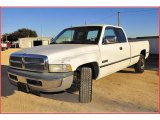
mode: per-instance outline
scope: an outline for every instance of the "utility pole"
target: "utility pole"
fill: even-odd
[[[41,26],[41,41],[42,39],[42,24]]]
[[[42,23],[41,25],[41,41],[43,36],[43,32]]]
[[[120,26],[120,12],[118,12],[118,26]]]

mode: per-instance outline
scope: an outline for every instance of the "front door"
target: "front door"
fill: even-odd
[[[106,27],[103,38],[108,38],[112,37],[116,38],[116,39],[115,43],[108,43],[104,44],[103,41],[101,45],[100,44],[101,60],[100,71],[101,75],[99,76],[103,77],[125,68],[128,67],[128,66],[130,62],[130,47],[128,42],[127,41],[122,29],[121,28],[107,27]]]

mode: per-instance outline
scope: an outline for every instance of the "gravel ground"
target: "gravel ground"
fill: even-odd
[[[158,110],[158,56],[151,56],[147,61],[147,70],[142,74],[135,74],[133,68],[127,68],[123,70],[93,82],[93,99],[91,103],[82,104],[78,102],[78,92],[74,94],[71,94],[64,92],[48,94],[41,94],[40,97],[32,94],[28,94],[17,90],[17,88],[10,84],[7,78],[7,71],[9,55],[10,54],[20,49],[9,49],[1,52],[2,75],[2,113],[17,112],[74,112],[157,112]]]

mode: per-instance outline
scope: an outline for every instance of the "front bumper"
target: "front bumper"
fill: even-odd
[[[63,73],[42,73],[26,71],[15,69],[9,67],[8,70],[8,75],[9,81],[13,84],[17,86],[19,82],[27,84],[27,85],[29,89],[44,92],[56,92],[65,90],[69,88],[70,88],[71,85],[73,81],[73,72]]]

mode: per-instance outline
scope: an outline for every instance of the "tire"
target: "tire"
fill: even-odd
[[[80,80],[79,93],[79,102],[83,103],[87,103],[91,102],[92,98],[92,72],[91,68],[87,67],[82,67],[80,76]]]
[[[145,59],[144,55],[140,55],[139,61],[134,65],[135,72],[138,73],[143,73],[145,68]]]

